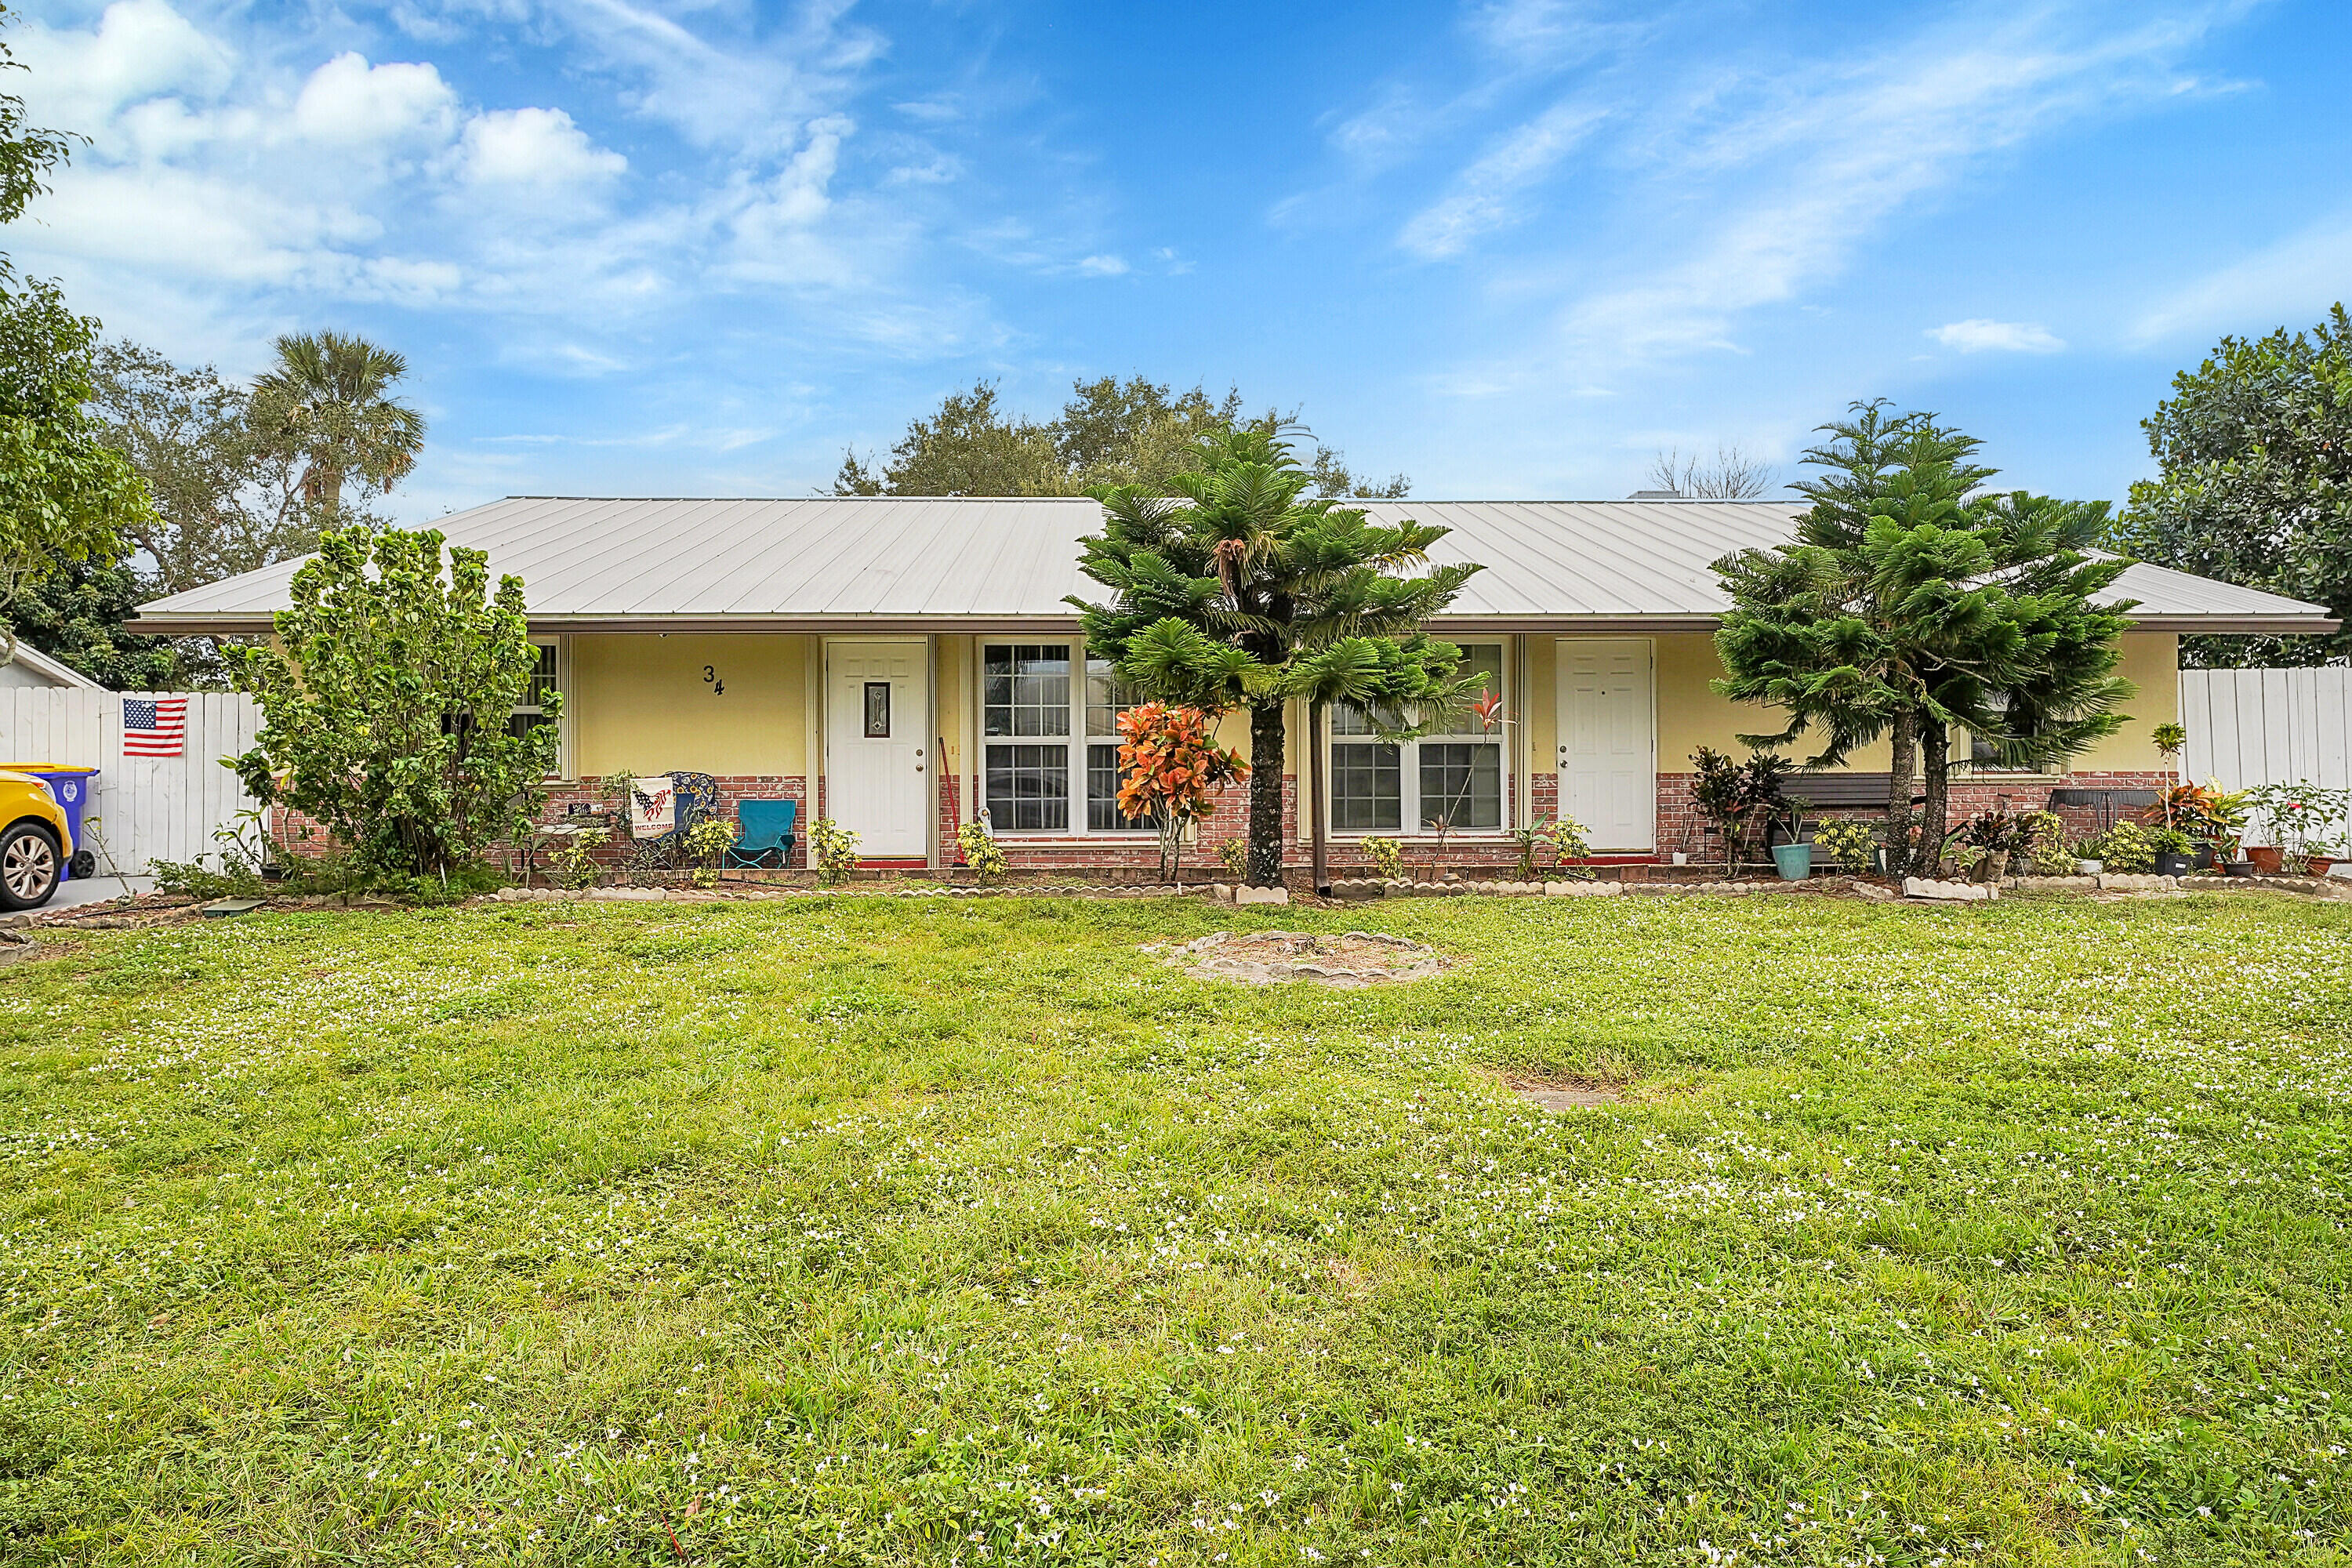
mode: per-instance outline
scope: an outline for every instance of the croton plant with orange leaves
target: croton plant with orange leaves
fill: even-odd
[[[1251,768],[1237,751],[1219,747],[1214,741],[1214,716],[1198,708],[1152,701],[1129,708],[1118,715],[1120,781],[1116,807],[1127,818],[1153,820],[1159,830],[1161,879],[1172,880],[1185,826],[1213,814],[1215,795],[1229,785],[1247,780]]]

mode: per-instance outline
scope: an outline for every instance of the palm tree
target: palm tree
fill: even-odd
[[[276,340],[277,366],[256,380],[251,414],[256,437],[266,447],[302,463],[299,497],[323,528],[338,523],[344,484],[356,479],[364,495],[386,492],[413,469],[423,444],[425,425],[420,413],[387,395],[406,372],[405,356],[355,336],[326,332],[282,335]]]

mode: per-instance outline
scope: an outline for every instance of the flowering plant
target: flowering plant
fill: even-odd
[[[2267,821],[2284,859],[2306,864],[2311,857],[2342,846],[2346,840],[2347,816],[2352,814],[2352,790],[2329,788],[2304,781],[2289,784],[2265,784],[2247,792],[2251,804]]]
[[[1250,769],[1238,752],[1218,747],[1213,740],[1213,716],[1201,709],[1153,701],[1132,707],[1118,715],[1120,782],[1116,808],[1129,819],[1151,818],[1158,829],[1161,881],[1173,880],[1186,826],[1214,813],[1214,795],[1249,776]]]
[[[1381,879],[1393,881],[1403,877],[1403,861],[1402,846],[1395,838],[1381,836],[1368,836],[1360,841],[1360,848]]]

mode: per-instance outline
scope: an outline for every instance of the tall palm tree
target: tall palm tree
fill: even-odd
[[[256,381],[251,414],[256,437],[267,447],[302,463],[299,498],[323,528],[337,524],[345,484],[355,479],[365,495],[386,492],[413,469],[424,441],[425,420],[415,409],[389,396],[389,390],[407,371],[404,356],[356,336],[326,332],[280,335],[276,341],[277,365]]]

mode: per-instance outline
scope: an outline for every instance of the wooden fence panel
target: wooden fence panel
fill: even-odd
[[[85,821],[95,821],[95,832],[86,831],[101,861],[138,874],[154,858],[190,861],[217,849],[213,834],[254,803],[219,760],[249,749],[260,722],[251,699],[228,693],[188,693],[185,733],[180,757],[124,757],[121,746],[125,696],[180,695],[20,688],[0,689],[0,762],[45,763],[100,769]]]
[[[2189,732],[2183,758],[2185,773],[2192,780],[2218,779],[2225,788],[2239,789],[2260,784],[2308,782],[2334,788],[2352,788],[2352,667],[2283,669],[2191,669],[2179,672],[2181,721]]]

